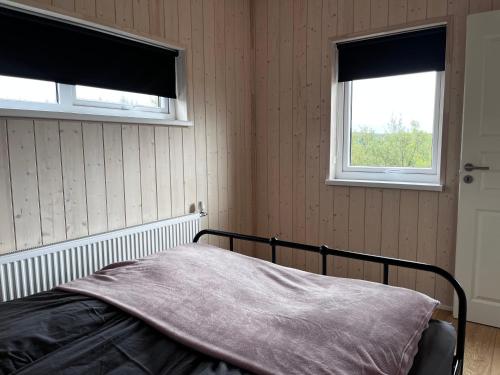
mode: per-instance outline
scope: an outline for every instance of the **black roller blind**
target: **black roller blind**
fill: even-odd
[[[430,71],[443,71],[445,67],[446,35],[446,26],[431,28],[379,37],[337,44],[338,52],[338,81],[342,82],[354,80]]]
[[[15,10],[0,7],[0,74],[10,76],[45,80],[74,85],[78,84],[102,88],[140,93],[172,98],[176,98],[175,59],[179,52],[79,26]]]

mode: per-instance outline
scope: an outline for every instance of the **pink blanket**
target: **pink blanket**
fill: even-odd
[[[199,351],[247,370],[262,374],[406,374],[411,367],[420,337],[427,324],[438,301],[414,291],[364,281],[323,276],[280,266],[206,245],[190,244],[139,260],[114,264],[90,276],[62,285],[57,288],[98,298],[139,318],[166,335]]]

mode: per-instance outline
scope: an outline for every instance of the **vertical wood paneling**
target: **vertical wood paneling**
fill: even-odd
[[[293,155],[292,150],[292,96],[293,74],[291,61],[293,60],[293,0],[280,0],[280,16],[279,21],[280,25],[279,58],[280,64],[279,71],[280,75],[279,80],[280,89],[279,94],[279,190],[280,237],[284,239],[293,239],[292,216],[293,197],[292,192],[293,171],[292,166]],[[286,249],[281,249],[280,254],[280,263],[289,266],[293,265],[292,250]]]
[[[402,190],[400,200],[400,212],[399,241],[399,258],[409,260],[416,260],[417,254],[417,241],[418,219],[418,192],[414,191]],[[416,275],[416,271],[402,268],[398,268],[398,285],[411,289],[415,289]]]
[[[268,157],[267,134],[267,123],[268,81],[267,58],[268,11],[267,0],[255,0],[255,67],[256,71],[255,84],[257,95],[255,99],[255,105],[256,131],[255,137],[256,151],[255,162],[256,166],[255,181],[256,196],[255,221],[255,230],[257,235],[264,236],[268,236],[269,221],[267,212],[268,208],[268,198],[267,194],[268,176]],[[256,248],[256,256],[264,258],[267,254],[265,247],[258,245]]]
[[[419,192],[419,198],[418,232],[417,261],[432,264],[436,264],[436,248],[437,228],[438,206],[438,197],[437,193],[431,192]],[[434,296],[435,286],[435,280],[436,276],[432,273],[419,271],[417,272],[416,289],[430,296]]]
[[[353,32],[354,28],[354,4],[353,0],[338,0],[338,35],[344,35]]]
[[[489,11],[492,9],[492,0],[471,0],[469,3],[469,13],[471,14]]]
[[[56,9],[57,8],[67,11],[74,11],[75,9],[75,0],[52,0],[53,5]]]
[[[389,10],[389,0],[371,0],[371,28],[378,28],[387,26],[388,22]]]
[[[66,239],[66,231],[62,173],[59,132],[59,122],[52,120],[36,120],[35,125],[36,153],[37,161],[38,185],[40,204],[40,212],[42,239],[43,244],[62,241]]]
[[[320,155],[319,196],[320,200],[319,213],[320,220],[319,225],[319,242],[330,246],[334,246],[334,212],[333,189],[325,184],[324,181],[328,176],[329,172],[330,148],[330,114],[332,63],[331,48],[329,48],[329,38],[335,36],[337,31],[337,12],[338,0],[323,0],[322,20],[321,65],[321,91],[320,118],[321,122],[320,126],[321,130],[320,135]],[[333,264],[333,256],[328,257],[328,274],[332,275],[334,271]]]
[[[134,24],[133,5],[131,0],[115,0],[115,4],[116,24],[124,28],[132,28]]]
[[[195,129],[191,127],[182,129],[183,172],[184,178],[184,213],[189,213],[195,209],[197,193],[196,170]],[[193,88],[193,59],[192,43],[191,6],[190,1],[179,1],[178,5],[179,19],[179,42],[187,47],[186,54],[186,66],[187,83],[188,87]],[[188,117],[193,119],[193,89],[188,90],[187,100],[188,104]]]
[[[112,230],[125,227],[125,197],[124,186],[123,163],[122,136],[122,127],[118,124],[105,123],[103,126],[103,132],[105,163],[105,174],[107,213],[108,230]]]
[[[219,207],[218,162],[219,158],[218,149],[217,97],[216,86],[216,49],[215,30],[216,26],[215,19],[215,0],[206,0],[203,4],[203,12],[204,28],[203,32],[204,38],[203,44],[205,52],[204,54],[205,76],[204,80],[205,88],[206,135],[207,151],[207,205],[210,215],[208,219],[210,228],[219,228]],[[221,244],[218,237],[210,237],[210,244],[217,245]]]
[[[85,163],[85,177],[86,185],[88,222],[89,234],[101,233],[106,231],[108,227],[107,221],[106,192],[104,162],[103,136],[102,131],[102,124],[90,123],[83,123],[83,139]]]
[[[225,50],[225,4],[224,0],[215,0],[215,69],[216,111],[217,145],[218,151],[217,160],[218,178],[217,176],[218,190],[218,209],[219,227],[224,230],[227,230],[229,225],[228,218],[228,211],[227,192],[228,188],[227,181],[227,132],[226,103]],[[221,240],[220,244],[225,247],[229,246],[227,240]]]
[[[21,248],[26,248],[41,245],[42,241],[41,231],[37,173],[35,147],[34,126],[33,120],[19,119],[21,120],[9,120],[7,125],[8,131],[10,164],[12,188],[12,194],[14,218],[16,241],[17,246]]]
[[[432,0],[427,2],[427,18],[437,17],[441,17],[446,15],[447,13],[447,0]]]
[[[160,37],[164,36],[164,18],[163,20],[164,15],[163,0],[150,0],[149,7],[149,30],[150,34],[155,36]]]
[[[333,222],[334,228],[334,247],[340,249],[348,249],[349,245],[349,187],[337,186],[334,189],[334,204],[333,208],[334,216]],[[348,273],[348,263],[346,258],[334,257],[334,276],[347,277]]]
[[[293,176],[292,186],[293,192],[293,230],[292,239],[297,242],[305,242],[306,190],[306,173],[305,166],[306,150],[307,96],[307,58],[306,54],[307,48],[307,2],[303,1],[294,1],[294,42],[293,49],[294,53],[293,64],[293,106],[292,110],[293,120],[292,156]],[[306,253],[297,250],[294,254],[294,262],[296,267],[305,270],[306,262]]]
[[[306,77],[307,83],[307,105],[306,128],[306,213],[305,236],[307,243],[318,243],[319,239],[319,212],[320,198],[319,194],[320,172],[320,156],[321,114],[320,110],[321,86],[321,40],[322,0],[309,0],[307,12],[307,42],[306,49],[307,59],[306,63],[307,69]],[[311,272],[319,272],[319,255],[308,253],[306,257],[306,269]]]
[[[413,21],[422,20],[426,18],[427,4],[427,0],[408,0],[407,19],[409,22]]]
[[[366,30],[370,28],[371,9],[371,5],[370,0],[354,0],[353,4],[354,24],[354,31],[357,32]]]
[[[164,219],[172,216],[171,189],[171,174],[170,167],[171,163],[170,158],[169,129],[165,127],[155,127],[155,153],[156,175],[156,185],[157,203],[158,219]]]
[[[142,206],[141,183],[140,158],[139,147],[139,137],[138,126],[134,125],[122,125],[123,158],[124,180],[125,206],[125,211],[126,225],[129,226],[140,224],[142,223]]]
[[[399,256],[399,233],[400,211],[400,191],[395,189],[384,189],[382,195],[381,231],[381,255],[389,257],[398,258]],[[397,270],[394,266],[389,269],[389,285],[397,285]]]
[[[267,196],[268,204],[267,208],[269,221],[268,226],[269,235],[274,236],[279,234],[280,228],[279,191],[280,164],[279,158],[280,150],[279,128],[280,106],[280,5],[280,1],[267,1],[267,22],[268,33],[267,44],[267,71],[268,75],[267,86],[267,140],[268,144],[267,163],[268,166],[267,171],[268,175],[267,180]]]
[[[149,22],[150,13],[149,15],[149,4],[151,0],[132,0],[133,21],[133,25],[134,29],[144,33],[149,33],[150,27]]]
[[[68,239],[88,235],[88,223],[86,194],[85,169],[83,151],[82,124],[78,122],[60,121],[60,134],[62,165],[62,171],[65,203],[66,231]]]
[[[97,19],[107,22],[112,23],[114,23],[116,18],[115,11],[115,0],[96,0],[96,13]]]
[[[363,251],[365,248],[364,239],[365,241],[365,189],[357,187],[349,187],[349,238],[348,236],[349,245],[348,246],[350,250],[359,251]],[[352,278],[356,278],[363,279],[363,261],[348,259],[348,276]]]
[[[4,119],[0,119],[0,224],[0,254],[10,251],[16,248],[15,243],[15,237],[14,220],[12,204],[12,192],[10,170],[10,165],[7,136],[7,124]]]
[[[389,25],[397,25],[405,23],[407,19],[407,0],[389,0],[389,13],[388,15]]]
[[[201,201],[207,204],[207,191],[207,161],[206,128],[205,86],[204,45],[204,34],[203,5],[202,0],[191,0],[192,35],[193,67],[193,96],[195,141],[196,163],[196,203]],[[201,229],[207,228],[207,217],[201,220]]]
[[[95,17],[96,15],[96,0],[75,0],[75,10],[77,13],[87,17]]]
[[[365,241],[364,248],[366,252],[371,254],[380,255],[381,253],[382,218],[382,191],[379,189],[371,188],[366,190],[365,201]],[[364,279],[371,281],[381,282],[381,266],[377,264],[369,262],[364,262]]]
[[[140,180],[142,208],[142,222],[149,222],[157,220],[157,211],[158,207],[157,202],[156,166],[155,139],[154,126],[139,126],[139,145],[140,167]]]

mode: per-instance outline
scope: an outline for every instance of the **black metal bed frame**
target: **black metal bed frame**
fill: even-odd
[[[383,264],[383,283],[389,285],[389,266],[395,266],[425,271],[432,272],[441,276],[447,280],[453,287],[458,297],[458,313],[457,340],[455,353],[453,361],[452,375],[461,375],[463,370],[465,337],[467,306],[466,297],[465,293],[458,281],[447,271],[439,267],[419,262],[386,257],[330,248],[325,245],[318,246],[306,244],[280,240],[276,237],[268,238],[209,229],[205,229],[197,233],[193,240],[195,243],[204,235],[212,235],[229,238],[230,250],[234,252],[234,240],[240,240],[266,244],[271,247],[271,255],[272,263],[276,263],[276,251],[277,247],[282,247],[301,250],[320,254],[322,258],[322,274],[327,276],[327,255],[335,256]]]

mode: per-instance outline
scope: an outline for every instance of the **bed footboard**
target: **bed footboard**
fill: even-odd
[[[383,283],[388,285],[390,266],[395,266],[425,271],[431,272],[439,275],[447,280],[453,287],[458,297],[458,318],[456,350],[453,363],[452,375],[461,375],[463,370],[465,335],[467,307],[466,296],[464,291],[456,279],[447,271],[437,266],[418,262],[380,256],[360,253],[344,250],[333,249],[325,245],[318,246],[281,240],[275,237],[267,238],[223,231],[206,229],[197,233],[192,242],[197,242],[204,235],[212,235],[229,238],[230,250],[234,252],[234,240],[240,240],[266,244],[270,246],[272,263],[276,263],[276,251],[277,247],[283,247],[311,252],[320,254],[322,259],[322,274],[327,276],[327,256],[335,256],[383,264]]]

